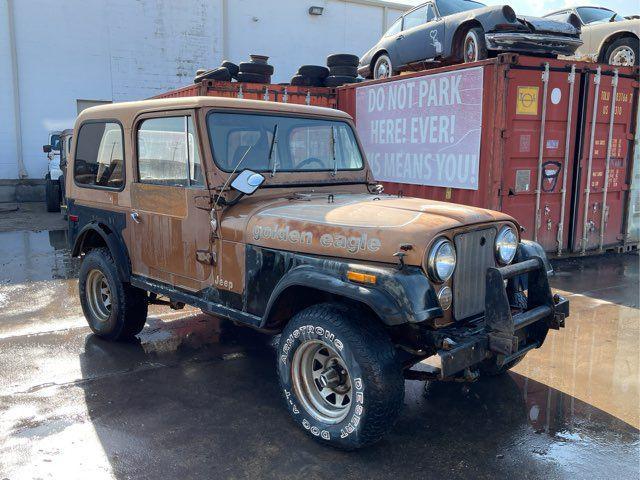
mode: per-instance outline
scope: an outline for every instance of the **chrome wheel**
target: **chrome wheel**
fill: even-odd
[[[100,270],[94,269],[87,274],[86,289],[86,296],[88,305],[92,315],[99,321],[104,322],[109,318],[111,312],[112,298],[107,279]]]
[[[464,47],[464,63],[477,61],[478,57],[478,41],[476,37],[475,32],[469,32],[465,38]]]
[[[622,66],[634,66],[636,58],[635,53],[631,47],[625,45],[621,45],[613,50],[610,55],[608,63],[611,65]]]
[[[312,340],[301,344],[295,352],[292,362],[292,372],[293,387],[305,410],[319,421],[330,424],[338,423],[346,417],[351,405],[352,380],[348,370],[342,359],[332,347],[319,340]]]
[[[374,79],[388,78],[392,76],[392,68],[390,60],[386,55],[381,55],[376,61],[374,69]]]

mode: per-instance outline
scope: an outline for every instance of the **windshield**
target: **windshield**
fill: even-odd
[[[359,170],[363,168],[363,160],[351,126],[343,121],[324,120],[256,114],[225,113],[213,112],[208,115],[207,122],[214,159],[219,168],[229,173],[238,166],[238,170],[249,169],[258,172],[281,172]],[[277,141],[273,142],[274,132],[277,132]]]
[[[485,7],[485,5],[481,3],[473,1],[467,0],[437,0],[436,3],[440,16],[446,16],[461,12]]]
[[[589,24],[603,22],[616,21],[621,21],[624,19],[613,11],[606,9],[602,8],[586,7],[578,7],[577,11],[581,19],[584,24]]]

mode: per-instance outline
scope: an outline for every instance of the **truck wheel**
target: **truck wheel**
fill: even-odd
[[[47,212],[60,212],[60,186],[59,182],[51,179],[49,174],[47,174],[46,179],[45,190],[45,194],[46,206]]]
[[[462,47],[462,51],[463,63],[473,62],[485,59],[488,57],[488,53],[483,29],[479,27],[475,27],[470,29],[465,36]]]
[[[609,65],[624,66],[636,66],[640,64],[639,45],[639,40],[631,37],[624,37],[615,41],[608,47],[604,57],[606,61]]]
[[[79,294],[84,315],[93,333],[105,339],[114,341],[128,339],[138,334],[142,329],[146,321],[148,306],[147,292],[120,280],[113,258],[107,248],[98,248],[90,251],[83,259],[79,273]]]
[[[397,360],[395,350],[385,330],[371,318],[366,317],[362,313],[339,304],[320,304],[309,307],[293,317],[282,333],[278,348],[277,368],[281,387],[287,407],[294,421],[317,440],[338,448],[350,450],[369,445],[381,439],[394,423],[403,404],[404,392],[404,382],[401,365]]]

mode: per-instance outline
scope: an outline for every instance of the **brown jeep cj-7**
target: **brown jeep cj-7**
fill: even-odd
[[[515,365],[528,351],[541,346],[549,329],[563,327],[569,302],[550,291],[547,276],[551,269],[540,245],[520,239],[518,223],[502,213],[448,203],[383,195],[371,175],[349,115],[336,110],[268,102],[208,97],[191,97],[115,104],[87,109],[77,119],[67,178],[69,231],[73,255],[83,257],[78,286],[83,310],[93,333],[113,341],[137,335],[145,324],[148,304],[165,297],[174,305],[191,304],[209,313],[280,336],[276,364],[285,403],[295,422],[317,439],[348,450],[376,442],[391,427],[403,404],[405,378],[433,380],[475,379],[479,373],[497,375]],[[432,355],[437,360],[416,370],[411,367]]]

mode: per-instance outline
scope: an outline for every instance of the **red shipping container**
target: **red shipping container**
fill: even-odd
[[[420,80],[456,74],[480,66],[482,70],[482,102],[477,189],[467,189],[383,181],[385,192],[453,202],[504,211],[515,217],[525,229],[524,237],[537,240],[548,251],[562,252],[576,245],[575,217],[582,200],[575,192],[577,187],[573,177],[580,173],[576,159],[584,141],[584,100],[588,94],[583,76],[594,65],[567,61],[505,54],[485,61],[434,69],[393,78],[342,87],[338,89],[338,107],[354,116],[361,137],[371,133],[370,127],[358,123],[357,98],[359,89],[372,85],[415,78]],[[620,124],[631,125],[632,108],[624,108],[620,115]],[[637,92],[630,92],[630,86],[624,88],[630,105],[637,103]],[[634,72],[630,68],[620,68],[621,74],[626,76],[624,81],[629,82]],[[608,221],[605,228],[619,231],[619,222]],[[616,207],[615,211],[621,221],[624,213]],[[629,158],[629,153],[623,149],[620,154]],[[400,144],[407,140],[400,138]]]
[[[210,96],[272,101],[284,103],[302,104],[332,108],[336,108],[337,104],[334,88],[318,87],[304,87],[287,85],[229,82],[210,80],[204,80],[201,82],[163,93],[151,98],[172,98],[190,96]]]

